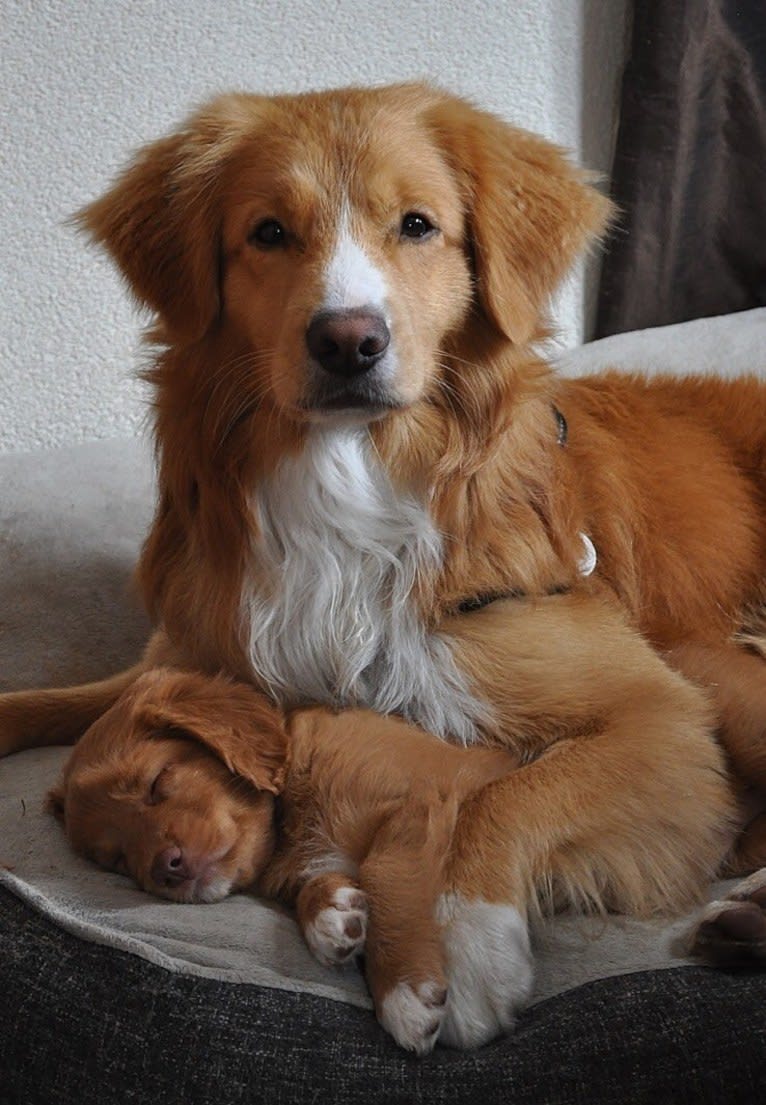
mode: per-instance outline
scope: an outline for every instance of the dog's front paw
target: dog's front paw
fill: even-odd
[[[531,993],[533,980],[532,957],[527,927],[517,910],[510,906],[466,899],[454,892],[443,895],[438,905],[438,919],[443,926],[449,995],[439,1037],[440,1043],[461,1048],[474,1048],[511,1029],[518,1010],[526,1004]]]
[[[701,957],[711,964],[721,966],[746,966],[766,963],[766,868],[762,868],[738,885],[726,899],[710,902],[703,910],[696,924],[692,937],[692,954]]]
[[[304,936],[308,946],[319,962],[326,966],[339,966],[358,956],[364,949],[367,928],[368,908],[366,896],[361,890],[350,885],[336,887],[328,900],[304,926]]]
[[[420,1055],[424,1055],[431,1051],[439,1035],[444,1020],[447,997],[447,990],[440,982],[430,979],[416,984],[404,981],[399,982],[381,1001],[377,1013],[380,1023],[393,1037],[399,1045]]]

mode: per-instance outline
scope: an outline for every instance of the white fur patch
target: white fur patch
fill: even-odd
[[[457,893],[442,895],[437,907],[437,919],[444,927],[443,935],[447,960],[448,1000],[439,1041],[459,1048],[473,1048],[489,1041],[513,1026],[516,1011],[525,1005],[531,994],[533,979],[533,963],[527,926],[518,911],[511,906],[492,904],[482,900],[467,900]]]
[[[364,950],[368,913],[366,898],[362,891],[350,886],[337,888],[330,905],[318,913],[314,921],[305,928],[304,935],[307,945],[319,962],[326,966],[339,966],[358,956]],[[351,923],[351,934],[346,930]]]
[[[232,880],[224,877],[219,877],[208,884],[196,894],[193,900],[206,903],[218,902],[226,898],[231,891],[232,884]]]
[[[386,300],[386,285],[383,275],[350,233],[348,212],[346,210],[341,219],[340,231],[331,257],[324,275],[324,298],[322,304],[322,310],[347,310],[364,307],[376,308],[383,313]]]
[[[212,903],[220,901],[227,897],[231,891],[233,880],[227,876],[217,875],[207,881],[203,878],[193,880],[174,889],[163,891],[163,888],[151,887],[150,892],[180,902]]]
[[[420,573],[431,573],[441,562],[441,542],[425,507],[412,496],[397,494],[382,466],[373,458],[366,429],[345,427],[315,427],[299,457],[286,458],[259,490],[253,505],[261,535],[253,546],[253,571],[243,594],[243,613],[252,668],[279,701],[289,705],[323,703],[339,706],[365,706],[383,714],[399,713],[433,733],[467,743],[475,739],[479,722],[487,720],[487,709],[472,696],[444,637],[425,631],[410,594]]]
[[[437,1039],[444,1015],[443,988],[438,983],[429,980],[414,986],[407,982],[400,982],[384,998],[378,1011],[378,1018],[381,1024],[402,1047],[420,1054],[425,1054],[431,1051]]]

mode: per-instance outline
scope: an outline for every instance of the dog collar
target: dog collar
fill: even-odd
[[[457,613],[470,613],[481,609],[499,600],[525,597],[525,593],[516,589],[504,592],[488,592],[469,597],[461,601],[456,607]],[[583,548],[582,554],[578,562],[578,571],[584,577],[590,576],[597,566],[598,558],[594,543],[585,532],[579,533]],[[562,447],[566,446],[568,439],[568,424],[564,414],[553,404],[552,409],[557,427],[557,444]],[[566,593],[567,587],[558,586],[551,589],[548,595]]]

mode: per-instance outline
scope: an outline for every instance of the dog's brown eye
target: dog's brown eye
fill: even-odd
[[[400,232],[402,237],[414,239],[420,239],[425,237],[436,231],[436,228],[425,215],[415,212],[409,212],[403,218]]]
[[[277,220],[268,219],[259,223],[249,235],[249,241],[258,248],[269,249],[281,246],[286,243],[287,237],[285,229]]]

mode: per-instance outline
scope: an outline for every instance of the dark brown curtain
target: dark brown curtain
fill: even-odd
[[[635,0],[632,43],[623,82],[621,112],[614,164],[612,193],[622,211],[621,218],[607,245],[599,291],[596,336],[748,309],[766,304],[766,0]]]

